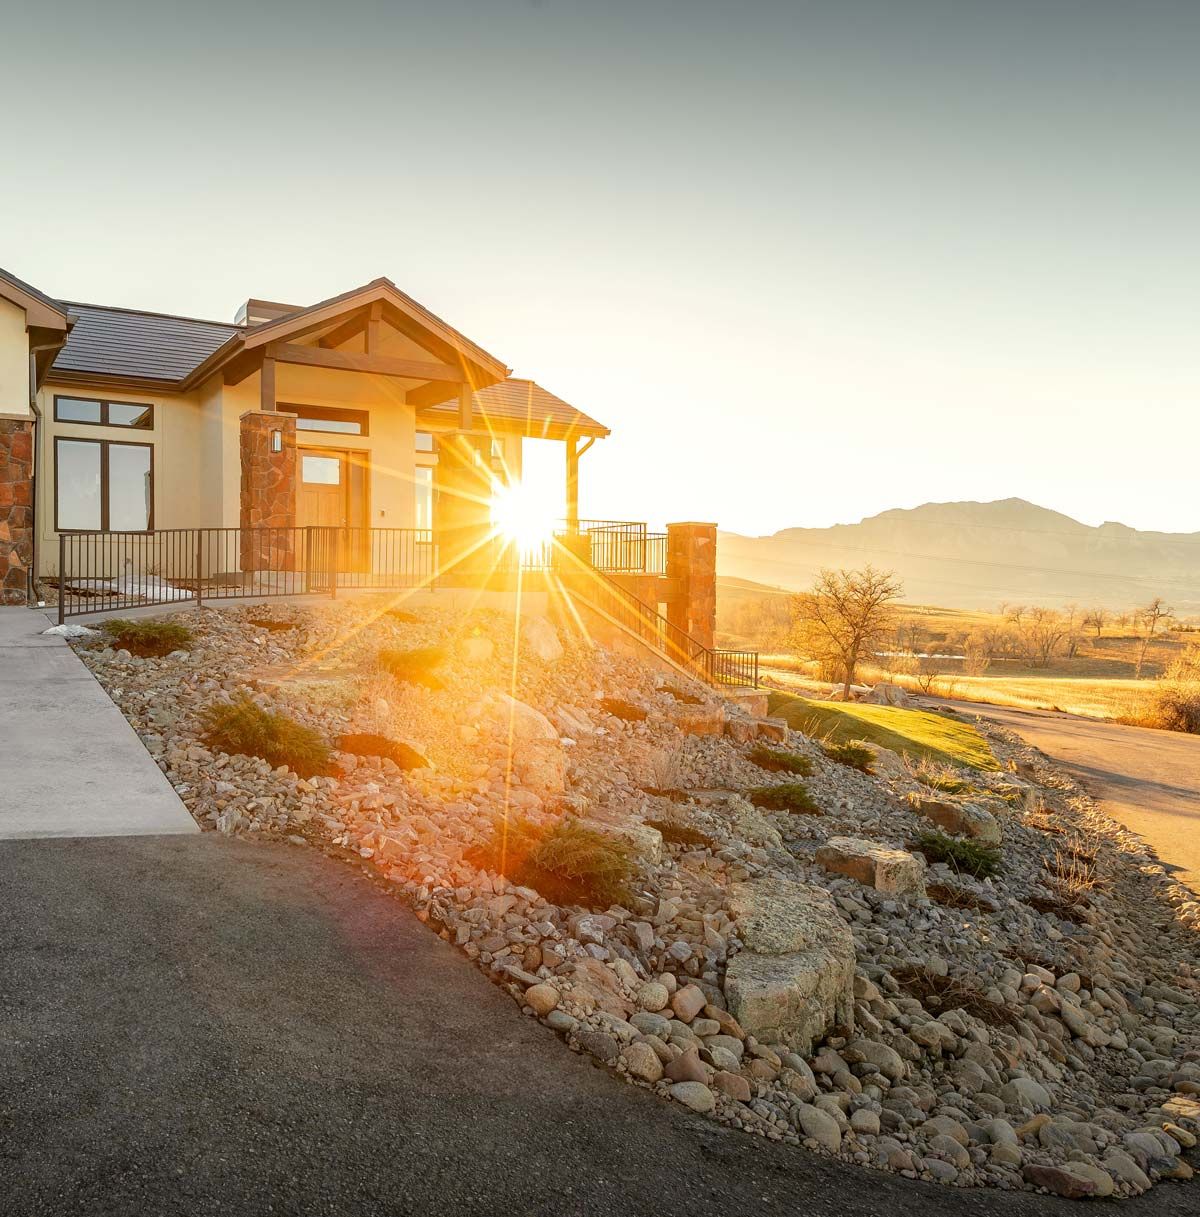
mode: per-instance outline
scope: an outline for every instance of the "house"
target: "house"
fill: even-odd
[[[119,604],[154,601],[152,587],[169,586],[174,597],[291,591],[352,585],[355,578],[378,587],[457,578],[472,583],[512,573],[503,556],[513,550],[492,523],[497,496],[520,477],[524,439],[550,439],[564,446],[564,515],[554,549],[574,554],[605,580],[604,596],[626,596],[616,617],[659,613],[701,650],[712,649],[716,526],[681,524],[656,537],[642,524],[579,521],[579,458],[609,428],[530,380],[513,378],[503,362],[383,277],[307,307],[249,298],[229,323],[57,299],[0,270],[0,595],[4,603],[25,603],[50,590],[61,599],[134,580]]]

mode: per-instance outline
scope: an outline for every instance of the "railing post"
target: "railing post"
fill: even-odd
[[[306,526],[304,530],[305,534],[305,561],[304,590],[306,594],[311,593],[311,585],[313,554],[312,526]]]
[[[203,604],[202,590],[203,570],[203,545],[204,529],[196,529],[195,559],[196,569],[196,607],[201,608]]]
[[[330,600],[337,600],[337,589],[338,573],[340,565],[341,537],[341,528],[334,529],[331,547],[332,557],[330,576]]]
[[[60,533],[58,539],[58,606],[57,623],[62,626],[65,622],[66,570],[66,534]]]

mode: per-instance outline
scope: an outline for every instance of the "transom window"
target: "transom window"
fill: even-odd
[[[55,529],[63,531],[147,531],[153,528],[153,449],[152,445],[105,440],[87,440],[58,437],[55,442]]]
[[[319,432],[364,436],[369,435],[369,413],[365,411],[295,404],[279,403],[278,411],[297,414],[296,427],[298,431]]]
[[[415,445],[416,451],[421,452],[431,453],[435,451],[434,438],[432,433],[425,431],[417,430],[415,433]]]
[[[132,428],[146,430],[153,428],[153,404],[137,403],[56,395],[54,399],[54,416],[56,421],[82,424]]]

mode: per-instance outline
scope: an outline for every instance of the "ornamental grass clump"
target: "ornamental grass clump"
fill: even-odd
[[[255,756],[266,760],[274,767],[284,765],[303,778],[329,773],[331,748],[318,732],[282,713],[267,711],[244,695],[231,702],[210,705],[202,713],[202,740],[210,748],[232,754]]]
[[[841,743],[826,743],[821,746],[826,757],[838,763],[870,775],[873,771],[874,754],[871,749],[860,743],[849,741]]]
[[[996,846],[973,840],[956,838],[937,831],[928,831],[920,834],[913,843],[912,850],[922,854],[930,863],[945,863],[957,872],[977,878],[985,878],[995,875],[1000,868],[1001,856],[1000,851]]]
[[[748,753],[748,759],[757,766],[769,772],[785,772],[803,776],[810,776],[813,768],[811,759],[803,755],[773,748],[763,744],[758,744]]]
[[[163,657],[174,651],[187,649],[193,641],[193,635],[189,628],[175,621],[151,620],[137,621],[126,619],[112,619],[101,623],[100,628],[114,648],[123,649],[138,657]]]
[[[531,887],[550,902],[562,906],[579,905],[592,910],[604,910],[615,904],[625,904],[631,897],[629,886],[637,870],[629,846],[614,836],[585,827],[575,820],[563,819],[547,827],[520,816],[495,823],[490,839],[476,850],[468,851],[466,858],[474,865],[500,873],[518,885]]]
[[[446,663],[447,655],[444,649],[437,647],[427,647],[405,650],[388,648],[381,651],[378,656],[378,667],[396,680],[420,685],[433,690],[442,689],[444,685],[436,670]]]
[[[761,809],[799,814],[822,815],[823,813],[802,783],[793,782],[776,785],[769,785],[752,788],[746,792],[746,796],[753,805]]]

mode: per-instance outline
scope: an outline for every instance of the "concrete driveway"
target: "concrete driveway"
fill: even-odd
[[[103,1215],[349,1217],[428,1213],[755,1217],[802,1214],[1024,1217],[1080,1213],[1076,1205],[1031,1194],[957,1191],[857,1169],[727,1130],[619,1081],[569,1051],[391,896],[347,866],[308,849],[203,836],[0,842],[0,1211],[24,1217],[99,1217]],[[1197,1188],[1171,1183],[1121,1207],[1130,1217],[1195,1215]]]
[[[1144,837],[1176,878],[1200,894],[1200,737],[1099,721],[1055,711],[1029,710],[958,701],[948,704],[965,714],[976,714],[1011,729],[1071,773],[1110,817]]]

